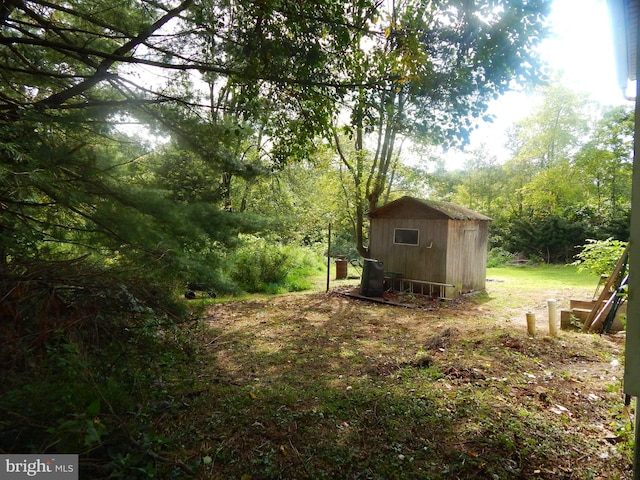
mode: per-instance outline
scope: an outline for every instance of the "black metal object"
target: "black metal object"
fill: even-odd
[[[216,298],[217,296],[216,292],[211,288],[205,284],[192,282],[188,282],[186,288],[187,288],[184,295],[186,299],[193,299],[197,298],[197,294],[199,291],[210,298]]]
[[[625,275],[628,267],[628,262],[629,256],[627,251],[624,256],[623,265],[616,282],[616,286],[614,294],[615,296],[612,305],[604,321],[602,330],[604,333],[608,333],[612,326],[618,310],[625,300],[626,287],[628,280],[628,274]]]
[[[360,293],[366,297],[382,297],[384,293],[384,267],[383,262],[373,259],[364,259]]]

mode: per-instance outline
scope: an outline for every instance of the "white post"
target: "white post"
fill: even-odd
[[[548,306],[549,320],[549,334],[552,336],[556,336],[558,331],[558,322],[557,301],[554,299],[549,299],[547,302]]]

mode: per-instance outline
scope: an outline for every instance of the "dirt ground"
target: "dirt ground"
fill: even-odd
[[[488,281],[486,293],[446,302],[417,296],[387,297],[405,306],[395,306],[353,298],[354,285],[342,285],[326,293],[304,294],[213,305],[207,318],[215,336],[207,346],[215,357],[216,382],[251,389],[251,398],[266,398],[295,384],[298,397],[310,399],[295,405],[295,430],[300,429],[307,415],[321,413],[328,419],[327,406],[318,401],[320,391],[352,392],[359,390],[369,398],[380,388],[399,392],[398,403],[422,388],[433,402],[443,401],[448,422],[442,423],[442,432],[421,433],[423,442],[440,452],[437,457],[425,457],[426,446],[418,448],[409,440],[400,443],[411,452],[400,456],[420,460],[391,478],[506,478],[631,479],[629,454],[633,408],[625,408],[622,390],[624,333],[597,335],[562,330],[554,338],[549,335],[547,300],[556,299],[559,309],[568,307],[570,298],[590,298],[592,291],[568,287],[536,291],[515,288],[500,281]],[[241,458],[236,463],[259,465],[258,455],[269,442],[266,432],[252,445],[249,432],[237,446],[238,428],[230,418],[228,428],[236,432],[217,447]],[[325,427],[316,419],[304,439],[291,435],[286,443],[303,457],[306,448],[315,452],[306,458],[323,457],[317,452],[336,424],[355,428],[353,420],[333,420]],[[363,428],[361,435],[369,439],[367,449],[388,453],[383,445],[387,432],[375,434]],[[246,408],[243,413],[250,425],[268,426],[272,414]],[[241,473],[223,462],[213,461],[207,473],[213,479]],[[277,478],[294,478],[298,464],[282,450],[277,463],[286,473]],[[536,313],[537,329],[535,338],[527,334],[526,313]],[[323,478],[337,478],[322,470],[306,461],[303,468]],[[379,473],[383,467],[369,461],[350,467]],[[280,419],[292,408],[278,396]],[[255,473],[242,478],[268,478]],[[349,452],[358,451],[359,445],[349,445]],[[420,430],[410,423],[401,428]],[[473,411],[466,408],[469,403],[477,405]],[[487,416],[474,417],[476,410]],[[425,374],[434,380],[425,383]],[[539,437],[539,446],[530,442]],[[462,457],[462,464],[453,465]]]

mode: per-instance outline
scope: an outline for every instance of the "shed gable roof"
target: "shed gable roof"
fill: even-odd
[[[467,208],[448,202],[418,199],[410,196],[404,196],[374,210],[369,213],[369,218],[383,218],[387,217],[404,218],[439,219],[491,221],[491,218]]]

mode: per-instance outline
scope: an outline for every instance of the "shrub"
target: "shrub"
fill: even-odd
[[[509,251],[521,252],[530,259],[535,255],[548,263],[565,263],[573,257],[576,244],[583,242],[586,236],[584,223],[571,221],[556,215],[549,215],[544,217],[532,218],[511,218],[504,222],[502,226],[495,227],[499,231],[502,243],[499,245]]]
[[[256,292],[277,293],[285,291],[297,291],[306,289],[310,287],[307,277],[316,273],[323,267],[318,255],[308,248],[271,242],[261,238],[247,237],[243,246],[236,250],[231,259],[231,278],[248,292]]]
[[[10,265],[14,270],[0,271],[0,294],[3,298],[2,309],[13,312],[0,333],[0,357],[5,370],[0,388],[0,451],[7,453],[80,453],[81,478],[145,478],[140,474],[144,469],[146,477],[167,478],[190,466],[155,462],[163,450],[173,451],[179,448],[171,440],[157,435],[155,422],[163,415],[160,406],[171,408],[178,404],[179,392],[191,387],[183,385],[184,369],[193,362],[198,344],[194,340],[199,324],[187,320],[180,306],[171,302],[170,291],[153,284],[150,278],[130,276],[129,280],[108,270],[97,271],[81,261],[66,261],[54,265],[42,263]],[[40,278],[33,282],[33,272],[38,272]]]
[[[596,240],[588,239],[586,244],[581,246],[583,250],[575,256],[576,260],[571,264],[578,266],[579,271],[587,270],[598,275],[608,275],[614,270],[615,266],[621,257],[628,243],[610,238],[604,240]]]
[[[487,267],[491,268],[504,266],[510,263],[514,256],[513,254],[500,247],[495,247],[489,250],[487,260]]]
[[[293,262],[293,265],[288,274],[285,280],[285,286],[288,291],[301,291],[306,290],[312,287],[312,282],[308,279],[325,270],[325,264],[322,256],[310,248],[306,247],[292,246],[285,246],[285,250]]]

